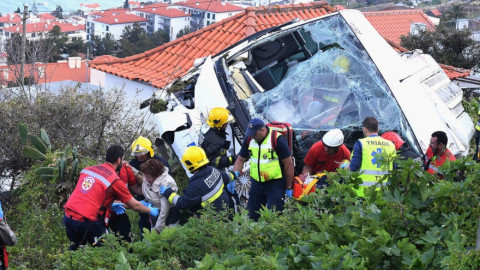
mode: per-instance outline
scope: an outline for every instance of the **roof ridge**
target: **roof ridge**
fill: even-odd
[[[274,5],[275,9],[269,8],[264,6],[256,7],[247,7],[244,11],[222,20],[221,21],[207,26],[194,32],[188,34],[182,37],[170,42],[163,44],[160,46],[149,50],[142,53],[126,57],[127,58],[120,58],[112,60],[104,60],[97,62],[94,60],[90,63],[92,66],[110,63],[113,64],[126,62],[138,59],[152,54],[161,51],[167,47],[172,46],[181,42],[185,40],[185,39],[189,39],[202,34],[207,31],[211,29],[227,23],[233,20],[235,20],[239,17],[246,16],[247,20],[249,17],[253,17],[256,19],[251,23],[248,19],[246,26],[252,27],[256,26],[257,17],[257,13],[263,14],[276,13],[286,9],[299,10],[307,8],[316,8],[321,7],[326,8],[330,7],[327,2],[323,1],[316,1],[318,2],[306,3],[294,4],[278,5]],[[335,9],[331,8],[331,11],[335,11]],[[248,12],[255,12],[252,14]]]
[[[403,9],[401,10],[390,10],[378,11],[363,12],[361,13],[371,15],[380,14],[407,14],[416,13],[420,13],[424,14],[423,10],[419,9]]]

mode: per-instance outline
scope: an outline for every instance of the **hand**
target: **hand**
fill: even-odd
[[[286,192],[286,194],[288,198],[292,198],[293,192],[293,190],[291,189],[287,189]]]
[[[231,171],[231,173],[233,177],[233,179],[231,180],[237,179],[241,174],[241,172],[237,171]]]
[[[235,194],[235,192],[236,180],[232,180],[231,182],[227,184],[227,189],[230,193]]]
[[[165,192],[169,187],[167,186],[160,186],[159,192],[161,196],[162,194],[162,197]]]
[[[4,215],[1,205],[1,201],[0,204],[0,218],[3,219],[4,219]]]
[[[138,202],[142,203],[141,204],[147,207],[153,206],[152,205],[144,200],[142,200]]]
[[[154,217],[157,217],[159,214],[159,209],[154,207],[148,207],[150,210],[149,214]]]
[[[346,169],[348,166],[349,168],[350,162],[347,160],[343,160],[340,165],[341,170],[342,169]]]
[[[112,211],[113,211],[118,215],[120,215],[126,212],[124,211],[126,210],[124,206],[123,207],[123,203],[113,203],[111,207]]]

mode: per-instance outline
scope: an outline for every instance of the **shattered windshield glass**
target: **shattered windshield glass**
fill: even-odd
[[[342,17],[337,15],[303,25],[300,29],[296,28],[275,38],[282,41],[282,48],[290,46],[288,42],[293,42],[299,49],[292,54],[285,53],[284,59],[276,57],[273,64],[262,64],[261,60],[274,57],[260,54],[261,45],[251,50],[251,57],[257,66],[252,77],[263,87],[265,92],[256,92],[246,99],[251,116],[271,121],[290,122],[294,128],[302,159],[312,144],[319,140],[325,132],[333,128],[340,128],[344,133],[347,146],[352,149],[354,141],[363,136],[360,124],[366,116],[373,116],[377,118],[382,132],[389,130],[398,131],[406,140],[412,138],[405,120],[397,103],[391,94],[389,88],[366,51]],[[272,48],[272,38],[266,43]],[[252,72],[251,64],[248,68]]]

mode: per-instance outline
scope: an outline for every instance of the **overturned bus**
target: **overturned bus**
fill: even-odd
[[[295,140],[293,152],[296,162],[296,172],[301,172],[304,157],[313,143],[321,139],[324,133],[333,128],[339,128],[344,132],[346,145],[351,149],[356,141],[363,136],[361,123],[366,116],[373,116],[378,119],[381,133],[394,130],[401,135],[413,150],[421,154],[427,150],[432,131],[442,130],[446,132],[449,140],[448,147],[456,156],[464,156],[468,153],[469,143],[474,131],[472,121],[462,106],[462,90],[452,83],[437,63],[428,55],[416,52],[400,55],[385,41],[359,11],[344,10],[307,21],[293,22],[254,34],[216,55],[205,58],[185,76],[168,86],[158,97],[167,101],[167,109],[157,114],[158,124],[163,139],[170,144],[179,158],[187,147],[198,143],[199,132],[211,109],[218,106],[228,108],[236,120],[227,131],[232,142],[230,153],[238,153],[249,119],[256,117],[269,121],[291,122],[295,132]]]

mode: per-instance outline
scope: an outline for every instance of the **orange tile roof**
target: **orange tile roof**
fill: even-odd
[[[44,14],[39,14],[38,17],[43,20],[56,20],[57,18],[51,14],[49,13],[42,13]]]
[[[442,14],[438,9],[435,9],[431,10],[431,13],[435,16],[439,17],[443,15]]]
[[[87,82],[87,67],[84,61],[82,61],[80,68],[69,68],[68,62],[52,63],[43,64],[45,63],[36,64],[32,70],[32,65],[25,65],[25,76],[28,77],[32,71],[34,72],[39,84],[46,83],[56,82],[70,80],[80,82]],[[15,74],[17,74],[21,67],[17,66],[9,67],[5,65],[0,65],[0,73],[3,79],[4,74],[4,70],[8,69],[8,79],[5,81],[11,81],[15,80]],[[40,77],[39,68],[44,68],[44,72],[43,77]],[[90,67],[89,70],[90,73]]]
[[[12,23],[17,24],[21,23],[21,19],[19,15],[20,14],[15,13],[11,13],[13,14],[7,14],[3,16],[0,17],[0,23]]]
[[[100,4],[96,3],[90,4],[80,3],[80,6],[82,6],[92,9],[99,8],[100,6]]]
[[[55,21],[53,21],[48,23],[44,22],[36,23],[28,23],[26,26],[26,32],[28,33],[41,32],[47,32],[51,30],[52,30],[55,25],[59,26],[61,28],[61,32],[72,32],[81,31],[81,30],[85,31],[85,25],[75,25],[68,23],[62,23]],[[15,25],[3,29],[4,31],[14,33],[19,33],[23,30],[21,25]]]
[[[430,20],[423,12],[422,10],[393,10],[391,11],[366,12],[362,12],[369,21],[384,39],[387,39],[400,44],[400,37],[403,35],[407,36],[410,32],[411,27],[411,23],[425,23],[427,30],[431,31],[435,30],[435,26]]]
[[[452,66],[441,64],[439,64],[440,66],[449,78],[452,80],[459,78],[463,78],[468,76],[470,75],[472,71],[467,69],[457,68]]]
[[[115,8],[113,9],[109,9],[101,11],[93,12],[89,14],[93,16],[98,16],[102,17],[115,15],[126,14],[128,10],[123,8]]]
[[[310,3],[282,5],[271,7],[250,7],[238,14],[189,34],[161,46],[137,55],[124,58],[109,60],[96,59],[89,64],[94,68],[126,79],[146,82],[157,88],[162,88],[176,79],[186,74],[193,65],[195,59],[215,54],[244,38],[262,30],[291,21],[294,16],[304,20],[313,18],[336,11],[324,1]],[[150,68],[146,69],[147,63],[156,63]]]
[[[342,10],[346,9],[344,6],[340,5],[336,5],[333,7],[337,10]]]
[[[155,4],[144,5],[143,7],[135,8],[135,10],[145,8],[151,8],[162,7],[166,7],[170,5],[166,3],[153,3]]]
[[[118,15],[114,15],[101,17],[96,19],[94,19],[94,21],[111,25],[116,24],[123,24],[127,23],[144,22],[149,20],[147,19],[137,15],[131,14],[120,14]]]
[[[241,11],[245,9],[243,8],[224,1],[216,0],[187,0],[189,1],[181,2],[177,2],[174,4],[178,5],[201,10],[219,13],[237,11]]]
[[[190,17],[191,15],[184,12],[180,10],[175,8],[159,7],[143,7],[145,8],[140,8],[136,9],[136,10],[147,13],[154,14],[166,17],[174,18],[175,17]]]

